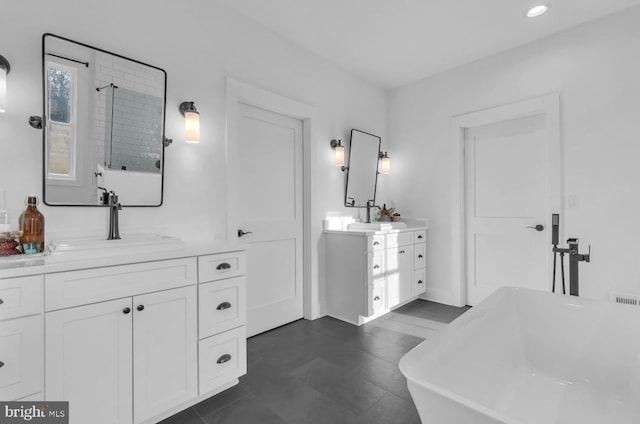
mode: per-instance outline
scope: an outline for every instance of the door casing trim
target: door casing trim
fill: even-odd
[[[465,131],[470,128],[534,115],[545,114],[546,121],[547,153],[547,210],[561,215],[561,229],[565,227],[562,222],[564,215],[562,208],[563,191],[564,184],[562,171],[563,157],[560,129],[560,93],[553,93],[546,95],[513,103],[455,116],[452,118],[451,147],[451,181],[452,198],[451,211],[451,274],[452,280],[451,303],[456,306],[464,306],[466,302],[466,292],[465,197]],[[549,245],[551,249],[551,231],[547,231]],[[548,278],[548,288],[551,289],[551,274]],[[550,254],[547,261],[551,260]]]
[[[303,315],[305,319],[314,319],[320,316],[318,281],[316,277],[318,273],[313,271],[317,266],[317,261],[312,261],[317,255],[313,248],[312,239],[312,205],[314,201],[312,197],[312,177],[311,142],[314,130],[313,126],[317,121],[315,108],[284,96],[229,77],[226,77],[226,153],[227,175],[227,200],[231,194],[231,186],[230,170],[228,166],[230,144],[236,136],[237,127],[233,123],[238,121],[238,104],[243,103],[302,120],[303,124],[303,249]],[[237,235],[229,224],[229,211],[227,207],[227,240],[236,240]]]

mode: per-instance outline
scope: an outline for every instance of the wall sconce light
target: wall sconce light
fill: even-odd
[[[6,110],[6,77],[10,70],[10,65],[6,58],[0,55],[0,113],[4,113]]]
[[[379,157],[381,160],[381,173],[385,175],[389,174],[390,172],[390,159],[387,154],[387,152],[382,153],[382,152],[379,153]]]
[[[200,143],[199,113],[196,108],[193,102],[182,102],[179,108],[181,113],[185,118],[185,141],[188,143]]]
[[[337,140],[333,139],[330,143],[331,147],[335,150],[335,164],[337,167],[341,167],[342,171],[346,171],[347,167],[345,167],[345,162],[344,145],[342,145],[341,140]]]

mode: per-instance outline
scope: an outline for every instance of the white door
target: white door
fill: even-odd
[[[303,175],[302,170],[303,124],[301,120],[244,104],[239,104],[235,126],[236,134],[229,146],[229,199],[228,214],[229,238],[248,244],[247,301],[247,335],[252,336],[303,317]],[[239,230],[249,234],[240,236]]]
[[[465,140],[466,256],[467,304],[473,306],[501,286],[514,286],[547,291],[549,278],[547,256],[551,254],[551,246],[547,244],[551,212],[548,208],[550,191],[548,186],[547,141],[546,120],[543,114],[466,129]],[[541,232],[534,228],[537,224],[543,227]]]
[[[186,287],[137,296],[133,297],[134,333],[133,359],[134,397],[134,422],[138,423],[152,417],[162,411],[170,409],[197,396],[197,315],[196,286]]]
[[[46,313],[45,321],[46,325],[45,344],[46,353],[45,366],[46,373],[45,384],[45,395],[47,401],[70,401],[70,424],[121,424],[132,423],[132,323],[131,298],[117,300]]]

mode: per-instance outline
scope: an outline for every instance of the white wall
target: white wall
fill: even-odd
[[[350,128],[357,128],[386,137],[386,114],[385,93],[227,10],[214,1],[167,2],[114,0],[107,3],[95,0],[85,1],[59,0],[53,3],[47,2],[14,1],[3,4],[0,31],[0,53],[11,62],[11,72],[8,77],[8,112],[0,116],[0,188],[6,189],[7,206],[17,212],[22,209],[25,196],[32,193],[42,196],[42,134],[27,125],[29,115],[42,115],[41,37],[44,32],[50,32],[164,68],[168,75],[166,134],[175,141],[166,152],[164,205],[159,208],[133,208],[123,210],[120,217],[121,231],[156,231],[188,238],[224,238],[226,234],[225,103],[225,77],[229,76],[315,107],[318,115],[312,155],[316,170],[312,176],[318,189],[313,195],[313,256],[321,261],[312,271],[315,279],[321,278],[322,260],[321,220],[326,213],[349,213],[343,208],[345,175],[334,167],[329,141],[333,138],[347,140]],[[59,233],[85,231],[106,234],[108,225],[106,208],[49,207],[42,205],[48,231]],[[188,146],[183,142],[184,122],[177,106],[184,101],[194,101],[201,115],[201,144]],[[320,283],[320,302],[323,297]]]
[[[389,182],[396,204],[407,216],[429,216],[428,253],[428,283],[433,296],[444,302],[451,302],[451,140],[451,116],[557,92],[561,94],[561,135],[564,153],[564,194],[578,197],[578,208],[565,210],[565,235],[579,237],[583,251],[592,245],[592,262],[580,265],[581,295],[592,298],[605,298],[611,290],[640,294],[640,156],[640,141],[637,123],[640,119],[640,6],[605,18],[392,91],[389,95],[389,137],[392,147],[394,172]]]

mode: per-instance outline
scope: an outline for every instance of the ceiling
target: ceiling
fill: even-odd
[[[281,36],[379,87],[387,89],[408,84],[446,70],[529,42],[597,18],[640,4],[640,0],[548,0],[552,8],[543,16],[533,19],[523,16],[533,0],[218,0],[223,4]]]

